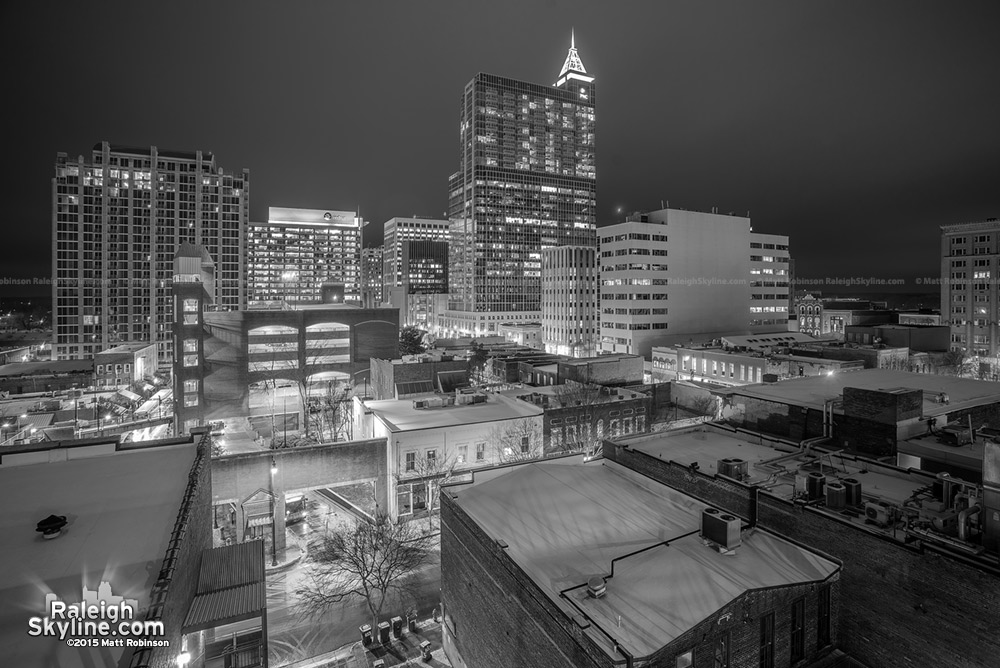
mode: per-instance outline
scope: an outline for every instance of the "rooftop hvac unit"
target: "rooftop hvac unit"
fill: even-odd
[[[840,481],[841,484],[845,487],[846,493],[846,497],[845,502],[847,507],[855,507],[861,505],[862,501],[862,486],[861,482],[853,478],[847,478]]]
[[[824,474],[817,472],[810,472],[806,479],[806,489],[807,495],[810,500],[815,500],[823,497],[826,478]]]
[[[865,514],[866,522],[871,523],[883,528],[888,526],[892,520],[891,508],[885,504],[880,502],[867,502],[865,505]]]
[[[837,482],[831,482],[826,488],[826,505],[828,509],[839,510],[845,508],[847,499],[847,489],[844,484]]]
[[[413,405],[414,409],[427,409],[429,404],[427,400],[414,400]]]
[[[741,530],[742,522],[738,517],[724,513],[717,509],[709,507],[704,509],[702,515],[702,525],[701,536],[724,549],[729,550],[736,549],[741,543]]]
[[[717,465],[719,474],[738,480],[743,481],[748,477],[748,461],[738,458],[727,458],[719,460]]]
[[[587,591],[588,595],[593,598],[602,598],[606,593],[606,582],[604,578],[599,576],[594,576],[588,580]]]
[[[947,425],[940,430],[940,437],[948,444],[952,446],[957,447],[969,444],[973,441],[972,431],[966,426],[959,423],[957,424]]]

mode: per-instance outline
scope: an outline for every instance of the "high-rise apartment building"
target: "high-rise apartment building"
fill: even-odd
[[[444,324],[451,333],[480,334],[495,333],[498,323],[538,321],[541,308],[541,251],[552,246],[596,246],[595,80],[587,74],[573,42],[555,85],[545,86],[480,72],[466,86],[460,106],[460,168],[449,180],[449,218],[451,222],[450,301]]]
[[[248,306],[254,308],[277,302],[296,303],[320,302],[322,298],[322,284],[329,283],[343,285],[345,302],[358,304],[361,297],[361,232],[365,222],[353,212],[343,211],[270,207],[267,223],[250,223],[247,228]]]
[[[384,284],[383,273],[383,246],[362,249],[361,262],[361,300],[363,308],[375,308],[383,302],[383,288]]]
[[[406,278],[403,261],[404,244],[409,241],[429,241],[448,242],[450,223],[444,220],[416,217],[407,218],[395,217],[384,223],[383,248],[383,271],[385,288],[384,293],[388,299],[389,290],[403,285]]]
[[[951,349],[978,358],[980,362],[988,362],[987,358],[996,358],[1000,349],[998,342],[1000,335],[997,278],[1000,273],[1000,220],[991,218],[986,221],[942,226],[941,267],[941,308],[942,324],[949,324],[951,328]]]
[[[599,350],[599,272],[596,247],[591,246],[560,246],[542,250],[541,279],[541,319],[543,344],[546,352],[583,357],[595,356]]]
[[[187,152],[119,146],[105,142],[95,145],[90,159],[69,160],[64,152],[57,155],[52,189],[53,291],[54,354],[56,359],[81,359],[125,342],[156,342],[159,365],[169,364],[172,354],[173,298],[171,292],[173,259],[179,245],[186,242],[203,245],[217,263],[213,299],[222,309],[238,309],[244,301],[244,233],[249,210],[249,171],[226,172],[217,166],[214,155],[201,151]]]
[[[663,210],[629,216],[626,222],[601,228],[601,351],[639,354],[649,358],[652,346],[686,342],[695,335],[701,340],[722,335],[787,331],[789,296],[789,237],[752,232],[749,217],[670,209]]]

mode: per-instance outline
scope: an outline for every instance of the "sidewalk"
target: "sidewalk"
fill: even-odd
[[[366,649],[360,641],[345,646],[331,652],[292,663],[284,664],[284,668],[371,668],[376,660],[383,659],[386,667],[395,666],[403,666],[433,668],[452,668],[442,648],[441,623],[427,619],[420,622],[415,633],[411,633],[404,627],[403,636],[399,639],[392,637],[389,644],[384,647],[375,643]],[[422,660],[419,646],[422,641],[430,641],[432,651],[430,661]]]

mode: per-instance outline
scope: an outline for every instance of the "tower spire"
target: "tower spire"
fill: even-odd
[[[565,61],[559,74],[559,80],[555,85],[560,88],[568,79],[577,79],[589,83],[593,81],[593,77],[588,76],[586,70],[578,53],[575,43],[575,28],[571,28],[571,44]]]
[[[560,78],[567,74],[567,72],[574,72],[586,75],[586,70],[580,58],[575,45],[575,29],[571,29],[571,45],[567,56],[559,75]]]

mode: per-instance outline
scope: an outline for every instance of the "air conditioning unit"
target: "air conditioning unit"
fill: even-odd
[[[737,517],[723,512],[715,508],[704,508],[702,515],[701,537],[727,550],[733,550],[741,544],[741,533],[742,521]]]
[[[892,521],[892,509],[887,505],[880,502],[865,502],[865,521],[871,523],[883,528],[887,527]]]
[[[748,461],[738,458],[725,458],[718,461],[717,466],[719,474],[741,481],[746,480],[748,476]]]
[[[429,403],[425,400],[414,400],[413,405],[414,409],[424,409],[428,408]]]
[[[828,509],[839,510],[845,508],[847,504],[847,489],[845,485],[839,482],[832,482],[826,486],[826,505]]]

